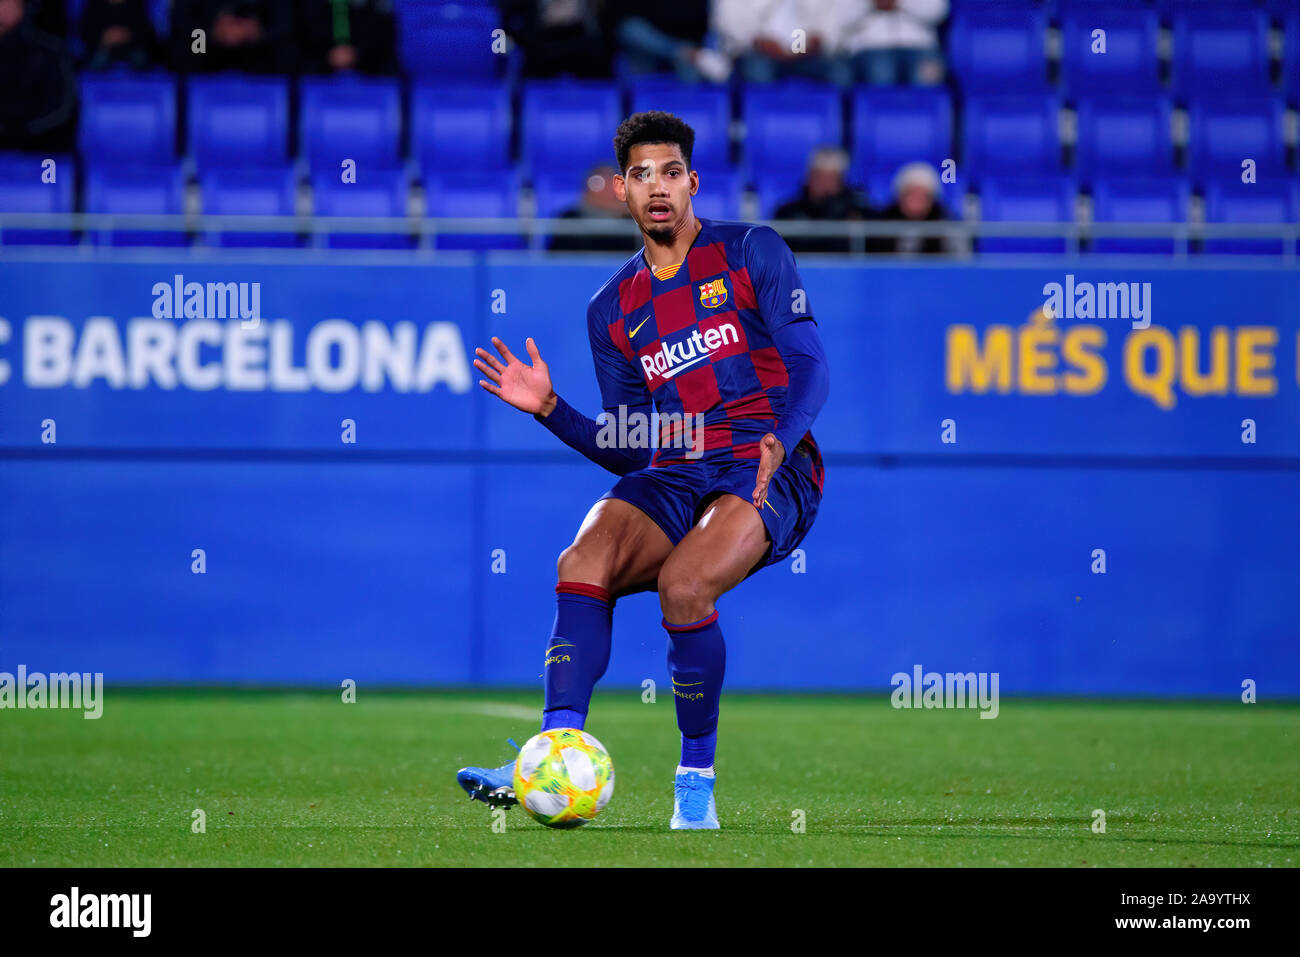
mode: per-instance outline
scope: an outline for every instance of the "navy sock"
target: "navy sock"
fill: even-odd
[[[681,766],[702,769],[712,767],[716,750],[719,707],[725,669],[725,646],[716,611],[698,622],[684,624],[662,623],[669,634],[668,649],[668,665],[673,687],[678,725],[682,735]]]
[[[557,585],[557,613],[545,656],[544,685],[545,703],[541,730],[566,727],[583,728],[594,686],[606,670],[610,656],[613,601],[607,591],[596,586],[580,583],[562,582]]]

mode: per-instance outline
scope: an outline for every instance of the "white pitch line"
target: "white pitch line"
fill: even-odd
[[[539,709],[499,702],[482,702],[484,703],[457,704],[457,710],[493,717],[507,718],[517,720],[541,721]]]

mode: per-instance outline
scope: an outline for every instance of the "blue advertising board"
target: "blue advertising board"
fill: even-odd
[[[615,479],[562,446],[533,420],[477,389],[472,350],[496,334],[522,355],[524,337],[535,337],[561,395],[591,415],[599,410],[585,331],[585,303],[618,263],[608,258],[457,254],[428,264],[306,258],[274,264],[219,260],[119,260],[103,256],[0,261],[0,669],[104,671],[107,681],[536,684],[553,610],[554,564],[590,505]],[[1065,259],[1031,266],[805,264],[800,271],[831,362],[831,397],[813,429],[827,455],[826,499],[798,559],[763,571],[722,600],[730,688],[879,689],[918,663],[927,670],[1000,672],[1002,692],[1235,695],[1249,678],[1266,694],[1300,694],[1295,658],[1300,590],[1300,276],[1280,268],[1191,268],[1130,262],[1113,269]],[[656,597],[647,593],[620,601],[608,683],[629,686],[667,675]]]

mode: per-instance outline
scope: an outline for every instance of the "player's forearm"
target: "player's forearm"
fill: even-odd
[[[810,319],[788,324],[774,334],[774,342],[787,369],[788,379],[785,408],[773,431],[784,448],[787,457],[793,454],[794,448],[810,429],[816,416],[824,405],[829,393],[829,376],[825,353],[814,323]]]
[[[601,443],[598,438],[601,431],[601,426],[572,407],[556,394],[553,405],[548,414],[545,408],[534,417],[567,445],[576,450],[595,463],[617,475],[624,475],[645,467],[649,464],[652,450],[648,448],[620,448],[617,444]]]

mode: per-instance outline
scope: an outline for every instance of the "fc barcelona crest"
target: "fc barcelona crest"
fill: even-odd
[[[725,283],[725,278],[721,278],[701,284],[699,300],[702,305],[707,308],[715,308],[725,303],[728,297],[728,293]]]

